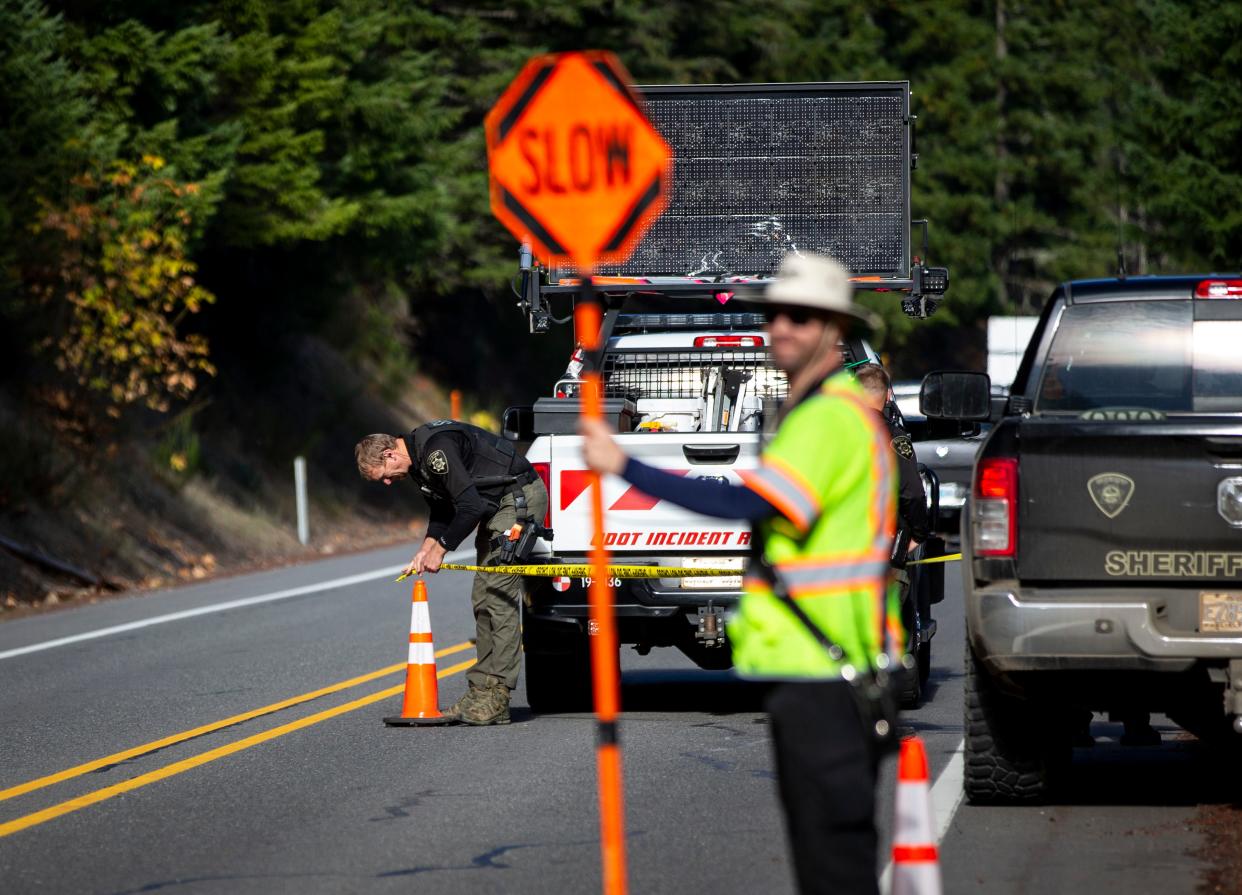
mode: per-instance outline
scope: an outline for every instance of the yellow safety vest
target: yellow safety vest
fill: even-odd
[[[743,677],[788,679],[828,679],[838,677],[844,663],[864,670],[886,651],[895,660],[902,638],[895,605],[888,604],[887,630],[881,630],[881,610],[888,599],[889,561],[896,523],[896,482],[889,437],[876,413],[864,403],[862,390],[846,371],[829,377],[816,394],[804,400],[790,412],[763,453],[759,470],[742,474],[745,483],[783,513],[762,522],[755,528],[766,559],[782,578],[790,595],[827,636],[844,650],[844,658],[837,663],[773,592],[764,573],[752,566],[746,574],[743,598],[727,627],[736,666]]]

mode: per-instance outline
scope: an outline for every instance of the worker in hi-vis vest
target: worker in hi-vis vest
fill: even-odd
[[[672,475],[627,457],[603,423],[582,421],[586,462],[600,474],[616,474],[648,494],[714,517],[748,519],[753,526],[752,552],[739,604],[726,627],[735,665],[742,677],[773,681],[767,697],[781,798],[801,893],[876,893],[875,785],[881,747],[855,682],[897,660],[903,639],[894,606],[888,605],[889,555],[895,531],[895,471],[889,437],[852,376],[842,368],[841,340],[873,323],[870,313],[853,303],[848,272],[831,258],[789,255],[775,281],[753,299],[765,310],[772,360],[789,376],[789,392],[756,471],[742,472],[743,485]]]

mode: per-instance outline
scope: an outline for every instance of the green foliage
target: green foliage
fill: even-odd
[[[43,183],[68,179],[88,156],[87,125],[92,111],[84,92],[86,77],[59,54],[64,28],[60,19],[49,15],[36,0],[0,4],[0,295],[11,313],[18,299],[17,265],[29,226],[37,213],[37,195]]]
[[[31,274],[32,288],[40,303],[55,312],[68,306],[63,325],[44,340],[42,347],[53,354],[55,367],[89,390],[105,394],[114,409],[139,402],[154,410],[167,410],[171,399],[186,398],[197,388],[197,374],[214,374],[203,336],[178,332],[178,323],[215,299],[193,279],[197,266],[186,257],[186,235],[200,206],[198,186],[158,173],[165,163],[157,156],[145,156],[140,163],[114,162],[104,170],[74,177],[67,204],[57,207],[46,201],[35,229],[53,241],[54,266]]]
[[[1162,266],[1184,264],[1220,270],[1239,270],[1242,252],[1242,7],[1197,0],[1182,2],[1161,0],[1144,6],[1150,34],[1161,35],[1159,50],[1145,47],[1146,77],[1132,84],[1137,114],[1124,123],[1132,167],[1131,181],[1144,186],[1132,226],[1145,240],[1151,263]]]
[[[294,330],[322,335],[393,383],[412,344],[421,368],[500,403],[546,386],[538,372],[522,378],[534,355],[508,289],[516,247],[489,211],[482,117],[527,58],[539,52],[594,46],[615,50],[640,83],[908,79],[913,87],[921,161],[913,179],[913,216],[932,220],[930,261],[952,269],[950,297],[932,321],[907,321],[890,295],[865,298],[886,318],[885,348],[952,342],[997,312],[1032,312],[1061,278],[1107,274],[1122,251],[1131,273],[1237,267],[1242,249],[1242,7],[1199,0],[1122,0],[1102,5],[1022,0],[771,0],[514,0],[508,3],[446,4],[392,0],[239,0],[228,2],[66,4],[61,18],[33,0],[0,4],[0,270],[10,344],[64,339],[70,326],[111,319],[84,284],[40,293],[47,306],[22,306],[14,271],[73,270],[86,280],[121,262],[104,248],[138,236],[137,223],[114,238],[98,222],[142,212],[117,205],[125,191],[73,179],[84,171],[107,172],[113,159],[165,158],[176,182],[198,184],[194,199],[190,222],[167,218],[175,245],[158,242],[169,263],[200,266],[193,281],[221,298],[198,319],[218,362],[282,365],[278,336]],[[67,363],[66,371],[150,404],[158,377],[148,370],[146,393],[103,359],[135,347],[118,333],[109,347]],[[96,222],[89,238],[48,240],[48,214]],[[180,333],[179,309],[203,300],[173,293],[171,311],[154,301],[144,305]],[[169,343],[203,344],[165,333]],[[178,394],[164,389],[156,407]]]

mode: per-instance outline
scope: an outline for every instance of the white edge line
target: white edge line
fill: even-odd
[[[957,745],[948,763],[935,780],[930,792],[932,802],[937,846],[942,841],[950,826],[963,798],[964,760],[964,738]],[[890,858],[881,876],[879,889],[883,893],[889,892],[891,884],[892,863]]]
[[[404,564],[308,585],[167,614],[20,647],[0,652],[0,660],[161,624],[187,619],[237,608],[265,603],[322,591],[340,588],[399,574],[405,569]],[[445,558],[449,562],[466,557],[455,555],[462,552],[468,557],[472,551],[458,551]]]
[[[964,738],[958,744],[948,764],[937,778],[931,791],[937,840],[937,845],[943,840],[964,797]]]

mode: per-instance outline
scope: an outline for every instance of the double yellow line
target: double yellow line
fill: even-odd
[[[133,778],[77,797],[24,816],[0,824],[0,838],[43,823],[283,736],[399,694],[405,687],[401,684],[369,695],[157,769]],[[5,789],[0,791],[0,801],[10,799],[204,735],[402,671],[407,664],[402,662],[303,694],[97,759]],[[465,670],[474,664],[474,658],[438,671],[436,676],[441,679]],[[469,649],[473,644],[465,642],[435,652],[436,659]]]

